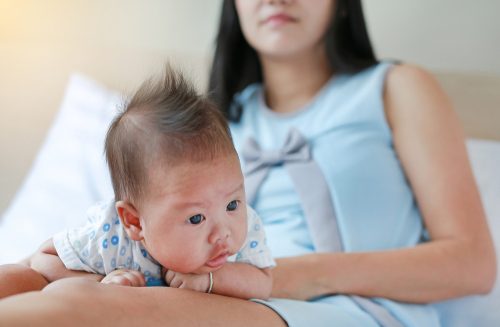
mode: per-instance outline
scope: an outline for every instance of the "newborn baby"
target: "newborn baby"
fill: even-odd
[[[112,123],[106,137],[105,150],[116,197],[107,203],[98,204],[87,211],[87,227],[63,231],[42,245],[33,259],[32,267],[50,282],[66,277],[81,276],[112,284],[132,286],[161,285],[164,280],[170,287],[225,295],[245,299],[255,298],[267,300],[271,291],[272,279],[271,269],[275,264],[268,247],[260,218],[246,203],[242,172],[226,121],[216,106],[205,97],[197,94],[193,86],[178,72],[167,66],[165,77],[146,81]]]

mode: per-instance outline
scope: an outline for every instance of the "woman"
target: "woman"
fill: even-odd
[[[265,305],[234,299],[167,288],[129,288],[68,279],[53,283],[42,292],[16,296],[0,302],[0,325],[32,324],[71,325],[203,325],[344,326],[439,326],[438,317],[431,307],[419,304],[490,291],[496,276],[494,250],[466,153],[460,124],[446,96],[430,74],[417,67],[376,62],[366,33],[359,0],[227,0],[224,5],[210,88],[230,121],[236,147],[242,157],[248,195],[264,221],[270,247],[277,259],[272,297]],[[27,269],[3,276],[18,281],[31,273]]]

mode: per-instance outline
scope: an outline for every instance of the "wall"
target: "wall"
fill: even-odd
[[[364,0],[363,3],[370,32],[377,54],[383,58],[395,58],[418,64],[434,71],[450,71],[466,73],[477,73],[491,75],[500,75],[500,5],[500,0],[420,0],[416,1],[402,0]]]
[[[215,35],[221,0],[43,0],[0,0],[0,117],[0,213],[5,209],[28,170],[49,128],[61,100],[68,77],[72,71],[80,71],[114,89],[124,92],[132,90],[143,77],[158,69],[167,57],[173,57],[191,69],[200,90],[206,85],[207,69]],[[491,82],[480,79],[477,85],[488,84],[489,93],[500,94],[496,90],[500,73],[500,21],[497,17],[500,10],[500,2],[496,0],[421,0],[417,1],[393,0],[364,0],[366,16],[376,51],[381,58],[396,58],[421,65],[434,71],[450,71],[460,74],[468,73],[493,75]],[[459,106],[467,102],[460,100]],[[480,92],[475,97],[481,99]]]

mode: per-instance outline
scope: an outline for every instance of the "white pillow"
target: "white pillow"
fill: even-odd
[[[500,271],[500,160],[500,142],[471,139],[467,139],[467,147],[472,167],[479,189],[486,214],[497,252],[497,257],[498,271]],[[489,295],[483,296],[472,296],[450,301],[434,304],[440,313],[443,326],[457,327],[468,326],[481,327],[500,326],[500,282],[498,279],[493,290]]]
[[[0,230],[0,264],[16,262],[34,253],[41,244],[61,230],[85,224],[85,213],[89,206],[100,200],[105,200],[114,196],[108,171],[103,154],[104,138],[111,120],[122,100],[119,94],[108,89],[80,74],[74,74],[70,80],[59,112],[39,152],[31,169],[22,186],[1,219]]]

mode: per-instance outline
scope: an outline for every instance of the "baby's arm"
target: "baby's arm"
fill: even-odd
[[[272,286],[272,276],[271,269],[267,267],[261,269],[255,266],[249,264],[243,263],[226,262],[223,266],[216,271],[212,273],[213,283],[211,293],[244,299],[258,299],[267,300],[271,292]],[[207,292],[210,285],[210,279],[208,274],[199,275],[195,274],[184,274],[175,272],[170,270],[166,272],[165,280],[170,287],[185,289],[202,292]]]
[[[219,269],[213,273],[213,282],[212,293],[244,299],[257,299],[266,300],[270,297],[273,282],[271,269],[267,267],[261,269],[255,266],[249,264],[237,262],[227,262]]]
[[[55,248],[52,237],[40,246],[33,258],[30,267],[40,273],[49,283],[63,278],[76,277],[83,277],[100,282],[105,276],[91,273],[83,271],[79,271],[67,269],[62,261],[59,257]]]

